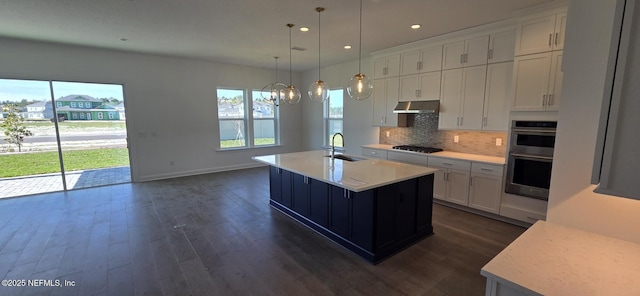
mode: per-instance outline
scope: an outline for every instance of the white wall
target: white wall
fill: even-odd
[[[627,240],[640,243],[640,201],[624,198],[593,193],[594,186],[590,184],[598,124],[602,101],[609,48],[612,29],[615,1],[594,1],[572,0],[569,5],[564,60],[564,82],[559,114],[559,122],[547,217],[548,221]]]
[[[329,84],[330,89],[340,88],[344,89],[344,121],[345,151],[349,154],[359,155],[361,152],[361,146],[367,144],[379,143],[379,128],[371,126],[372,118],[372,97],[363,101],[356,101],[350,98],[346,92],[346,86],[353,75],[357,74],[358,70],[358,60],[350,62],[321,68],[321,79]],[[310,84],[318,79],[318,71],[315,69],[304,72],[302,76],[302,84],[299,86],[303,92],[302,104],[304,117],[303,124],[304,146],[305,150],[316,150],[322,148],[323,144],[323,113],[322,104],[311,101],[306,93]],[[372,62],[370,58],[363,58],[362,63],[362,72],[370,77],[373,73],[370,71]]]
[[[268,69],[233,65],[177,58],[113,51],[84,47],[62,45],[1,38],[0,43],[0,78],[56,80],[124,84],[128,129],[131,148],[132,169],[134,180],[138,181],[179,176],[255,166],[256,162],[249,159],[255,155],[300,151],[302,146],[301,136],[302,126],[301,106],[281,106],[281,147],[217,152],[219,133],[216,110],[216,87],[236,87],[250,89],[260,89],[275,78],[275,71]],[[284,71],[279,77],[285,77]]]

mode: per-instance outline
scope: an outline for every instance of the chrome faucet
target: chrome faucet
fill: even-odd
[[[339,133],[335,133],[332,137],[331,150],[331,159],[333,159],[335,154],[335,137],[338,135],[340,135],[343,141],[343,148],[344,146],[344,138],[343,134]]]

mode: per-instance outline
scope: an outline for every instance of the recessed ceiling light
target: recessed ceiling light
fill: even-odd
[[[416,30],[414,29],[418,29],[422,27],[421,26],[420,24],[412,24],[410,28]]]
[[[345,44],[344,49],[350,49],[353,47],[350,45],[346,45]]]
[[[302,27],[301,26],[300,31],[304,32],[308,32],[310,29],[307,27]]]

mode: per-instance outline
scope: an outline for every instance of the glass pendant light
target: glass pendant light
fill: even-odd
[[[318,80],[312,83],[309,87],[308,94],[311,100],[317,102],[322,102],[326,101],[329,97],[329,88],[328,84],[320,79],[320,47],[321,49],[320,42],[320,13],[326,9],[322,7],[316,7],[315,9],[318,13]]]
[[[291,28],[295,25],[290,23],[285,26],[289,27],[289,51],[290,55],[289,72],[289,77],[290,79],[289,84],[284,90],[284,96],[283,101],[289,104],[296,104],[300,101],[301,95],[299,89],[295,87],[292,83],[292,51],[291,38],[292,34],[291,33]]]
[[[279,57],[275,56],[275,65],[276,77],[275,82],[270,83],[263,87],[261,91],[262,98],[266,100],[271,101],[277,108],[281,100],[284,100],[285,94],[284,90],[288,87],[287,85],[278,81],[278,61]]]
[[[354,75],[351,79],[347,86],[347,91],[350,97],[358,101],[367,99],[372,93],[373,89],[373,84],[370,78],[366,77],[366,75],[361,72],[361,64],[362,42],[362,0],[360,0],[360,5],[359,42],[359,67],[358,74]]]

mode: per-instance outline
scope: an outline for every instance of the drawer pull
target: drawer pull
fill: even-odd
[[[443,166],[444,165],[452,166],[454,164],[450,163],[443,162]]]
[[[493,169],[486,168],[482,168],[479,170],[486,171],[493,171]]]

